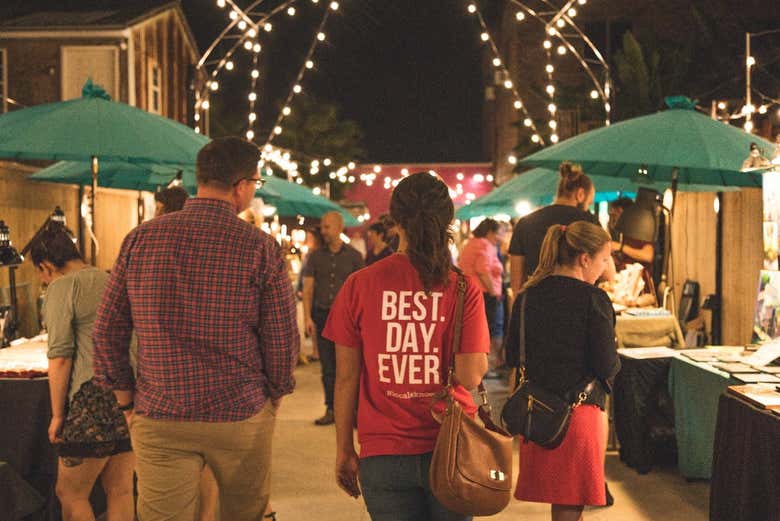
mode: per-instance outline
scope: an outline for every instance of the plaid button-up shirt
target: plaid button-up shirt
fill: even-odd
[[[239,219],[228,202],[198,198],[190,200],[182,211],[159,217],[134,229],[126,236],[108,283],[93,327],[95,378],[104,387],[117,390],[135,390],[135,412],[152,418],[173,420],[223,422],[243,420],[259,411],[268,398],[275,399],[292,392],[294,385],[293,371],[300,347],[292,289],[279,246],[271,237]],[[129,341],[134,329],[138,338],[137,376],[134,380],[129,358]]]

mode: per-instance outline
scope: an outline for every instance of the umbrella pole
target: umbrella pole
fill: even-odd
[[[91,223],[93,237],[91,243],[91,264],[96,267],[97,255],[97,246],[95,241],[96,227],[96,223],[95,219],[96,215],[95,200],[98,183],[98,179],[99,165],[97,156],[92,156],[91,161],[92,181],[90,197]]]
[[[676,307],[674,295],[674,282],[672,260],[672,238],[676,200],[678,185],[678,178],[679,172],[677,167],[672,168],[672,177],[671,188],[672,196],[671,205],[668,211],[668,219],[665,227],[664,248],[664,253],[662,266],[661,285],[664,289],[663,300],[664,307],[671,307],[670,311],[676,316]],[[667,295],[671,300],[671,306],[667,306]]]

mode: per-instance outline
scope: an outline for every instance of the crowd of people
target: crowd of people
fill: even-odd
[[[198,196],[191,198],[179,187],[158,193],[158,216],[128,233],[110,275],[84,263],[65,228],[54,224],[32,244],[31,259],[48,287],[43,312],[49,338],[50,380],[53,414],[49,434],[60,455],[57,491],[66,521],[94,520],[88,495],[98,477],[107,493],[109,521],[142,520],[243,520],[276,519],[269,506],[271,443],[277,413],[285,395],[293,392],[301,342],[296,315],[296,298],[281,248],[273,238],[236,216],[249,206],[262,179],[257,169],[259,149],[239,138],[221,138],[206,144],[197,157]],[[522,442],[516,498],[550,504],[553,521],[581,520],[584,506],[608,503],[603,464],[606,446],[605,397],[620,366],[615,348],[613,305],[595,282],[614,275],[613,240],[588,211],[596,189],[579,167],[564,162],[555,203],[520,220],[511,232],[506,224],[485,218],[474,230],[455,261],[452,255],[454,208],[446,183],[426,172],[406,176],[392,192],[389,214],[368,227],[366,257],[343,240],[344,221],[338,212],[327,213],[307,235],[308,250],[297,289],[303,308],[303,330],[315,344],[310,360],[321,363],[325,411],[316,426],[336,425],[335,480],[348,495],[363,497],[372,520],[469,520],[443,506],[430,491],[428,472],[439,426],[430,411],[431,399],[444,388],[452,346],[458,270],[465,272],[467,282],[460,352],[455,356],[453,398],[471,415],[477,410],[470,392],[486,377],[502,376],[517,363],[519,300],[509,296],[526,295],[527,372],[551,391],[564,394],[585,378],[596,379],[596,388],[576,410],[563,443],[553,450]],[[133,497],[133,471],[137,476],[137,502]]]

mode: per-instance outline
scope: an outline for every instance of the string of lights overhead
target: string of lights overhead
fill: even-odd
[[[302,93],[303,89],[301,83],[306,72],[314,68],[314,64],[313,57],[318,45],[326,40],[325,27],[331,13],[339,10],[339,3],[334,0],[329,5],[324,14],[302,64],[297,74],[292,87],[289,92],[277,117],[276,121],[268,135],[265,144],[270,144],[276,136],[282,134],[283,130],[282,123],[284,119],[291,114],[291,102],[295,96]]]
[[[531,138],[534,143],[545,144],[544,140],[530,115],[515,83],[512,79],[505,60],[503,59],[496,43],[490,32],[483,16],[476,3],[470,2],[467,7],[468,14],[476,15],[482,30],[480,37],[481,41],[488,44],[493,56],[492,63],[495,68],[501,71],[504,79],[503,85],[505,89],[511,92],[514,98],[513,106],[515,110],[522,111],[524,117],[524,125],[533,131]]]

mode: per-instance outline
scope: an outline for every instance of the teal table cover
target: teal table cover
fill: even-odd
[[[725,372],[717,370],[704,363],[698,363],[682,357],[672,359],[669,377],[669,390],[673,400],[675,412],[675,428],[678,451],[678,465],[680,473],[687,479],[709,479],[711,475],[715,432],[719,397],[728,386],[741,383]]]

